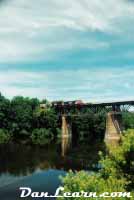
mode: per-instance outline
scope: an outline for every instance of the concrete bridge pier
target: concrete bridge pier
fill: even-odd
[[[61,143],[62,155],[64,157],[66,153],[69,149],[71,145],[72,139],[72,132],[71,125],[68,123],[65,115],[63,115],[62,118],[62,132],[61,141],[62,139]]]
[[[121,138],[122,128],[122,116],[120,112],[112,111],[114,112],[111,112],[107,113],[106,122],[106,128],[105,137],[105,141],[106,145],[107,143],[111,143],[114,142],[112,141],[119,142],[120,138]]]

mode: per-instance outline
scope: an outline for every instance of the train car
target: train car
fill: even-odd
[[[84,104],[82,100],[76,100],[72,101],[68,101],[64,102],[64,106],[69,106],[82,105]]]
[[[76,100],[75,103],[75,105],[83,105],[85,103],[81,100]]]
[[[77,105],[75,106],[80,106],[84,104],[82,100],[76,100],[72,101],[64,101],[66,102],[62,101],[53,101],[52,104],[53,107],[61,107],[65,106],[66,107],[73,106]]]

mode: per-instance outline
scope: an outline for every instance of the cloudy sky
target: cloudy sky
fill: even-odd
[[[73,99],[82,99],[86,101],[109,101],[134,99],[134,1],[132,0],[59,0],[0,0],[0,90],[2,94],[10,98],[14,96],[19,95],[42,98],[46,98],[50,100],[55,100],[62,99],[66,100]]]

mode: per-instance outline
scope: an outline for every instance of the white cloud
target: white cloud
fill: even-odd
[[[35,59],[39,61],[44,60],[44,65],[46,61],[56,61],[57,59],[62,60],[62,55],[67,52],[73,55],[73,51],[81,50],[101,50],[110,48],[111,42],[114,47],[109,53],[108,57],[110,59],[114,56],[115,60],[119,57],[133,58],[133,48],[129,48],[125,49],[125,46],[132,43],[134,29],[132,25],[134,18],[134,6],[125,0],[66,0],[7,0],[5,4],[3,3],[0,8],[0,67],[4,68],[4,63],[18,62],[28,61],[34,63]],[[109,67],[103,69],[88,67],[86,60],[94,61],[98,58],[97,62],[105,60],[105,55],[99,57],[90,55],[91,57],[84,57],[84,61],[87,65],[85,69],[75,70],[67,70],[67,66],[62,66],[66,68],[58,71],[30,72],[23,70],[23,65],[20,66],[21,70],[17,71],[10,69],[7,71],[0,70],[0,91],[8,97],[12,97],[16,95],[20,95],[43,98],[56,99],[74,99],[80,98],[89,101],[98,101],[134,98],[133,87],[134,89],[134,73],[132,68],[123,69],[119,66],[117,69]],[[124,50],[123,52],[117,49],[114,53],[115,46],[117,45]],[[103,39],[99,38],[101,32],[105,33],[106,37]],[[109,35],[115,37],[109,40]],[[13,64],[8,66],[13,68]]]
[[[97,29],[103,31],[109,29],[112,24],[123,17],[133,17],[134,7],[125,1],[123,0],[118,0],[118,2],[115,0],[103,0],[103,2],[100,0],[70,0],[66,1],[60,0],[28,0],[30,1],[24,0],[13,0],[8,2],[7,4],[1,8],[1,16],[6,17],[4,20],[1,17],[1,22],[5,28],[7,28],[10,32],[15,30],[17,31],[21,30],[25,32],[32,29],[34,31],[42,29],[42,28],[46,30],[50,27],[63,26],[69,27],[73,29]],[[8,29],[7,27],[8,24]]]
[[[134,6],[128,3],[124,0],[118,0],[118,2],[115,0],[70,0],[66,1],[60,0],[17,0],[9,0],[4,4],[0,8],[0,61],[5,62],[41,59],[49,60],[56,59],[58,52],[64,50],[68,50],[84,48],[107,48],[109,45],[105,42],[99,41],[92,37],[87,40],[82,37],[77,37],[75,33],[71,35],[70,31],[92,32],[97,30],[108,33],[114,33],[114,34],[122,32],[125,30],[127,32],[131,25],[132,24],[128,25],[130,20],[134,19]]]
[[[82,99],[89,102],[119,100],[134,100],[134,94],[133,90],[134,86],[133,79],[134,81],[134,73],[132,68],[125,67],[127,68],[123,70],[121,68],[107,69],[104,68],[99,70],[92,69],[88,70],[83,69],[77,70],[68,70],[54,71],[34,72],[16,71],[10,70],[1,72],[0,77],[0,91],[5,95],[10,98],[14,96],[19,95],[34,97],[43,98],[48,98],[49,100],[62,99],[67,100],[78,99]]]

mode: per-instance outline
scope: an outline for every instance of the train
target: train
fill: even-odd
[[[76,105],[79,106],[84,105],[84,102],[81,100],[76,100],[72,101],[54,101],[51,103],[53,107],[57,107],[58,105],[58,107],[67,106],[72,106]]]
[[[40,107],[42,110],[47,109],[48,105],[50,106],[48,107],[55,107],[59,108],[66,107],[73,107],[71,106],[81,107],[81,106],[86,104],[81,100],[75,100],[73,101],[53,101],[50,103],[46,105],[45,103],[41,103],[40,106]]]

